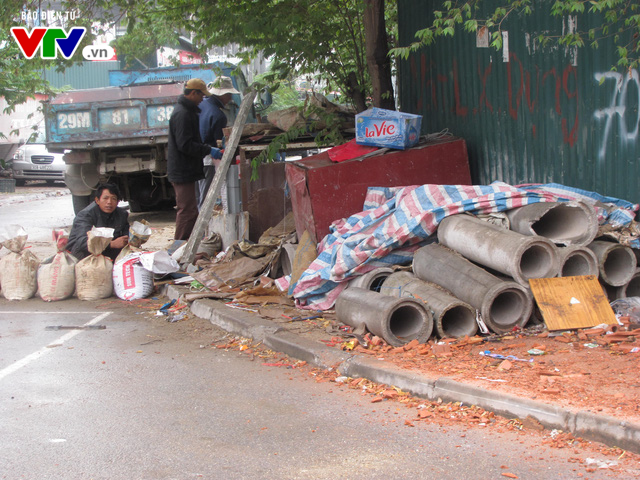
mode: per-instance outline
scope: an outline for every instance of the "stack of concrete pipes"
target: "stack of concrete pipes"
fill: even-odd
[[[610,299],[640,295],[640,274],[637,270],[636,251],[617,243],[595,239],[598,231],[597,215],[592,206],[581,202],[538,203],[506,211],[509,229],[488,222],[468,214],[453,215],[442,220],[437,231],[437,241],[416,251],[412,265],[413,273],[402,271],[394,273],[392,269],[378,269],[356,279],[340,296],[336,304],[337,318],[344,323],[376,333],[392,345],[401,345],[417,338],[421,341],[434,330],[438,337],[456,338],[477,333],[479,317],[490,330],[496,333],[504,333],[525,325],[532,316],[534,304],[528,281],[535,278],[593,275],[598,276]]]

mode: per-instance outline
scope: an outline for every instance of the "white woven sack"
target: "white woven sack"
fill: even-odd
[[[10,252],[0,260],[0,276],[2,279],[2,292],[5,298],[9,300],[25,300],[34,296],[37,289],[37,283],[36,278],[39,261],[35,255],[30,251],[26,250],[19,253]]]
[[[93,227],[87,234],[88,238],[87,245],[90,255],[77,263],[75,268],[76,280],[76,294],[80,300],[95,300],[107,298],[113,294],[113,284],[112,277],[113,263],[110,258],[102,255],[102,253],[109,244],[113,236],[114,229],[105,227],[101,228]]]
[[[114,291],[117,296],[124,300],[132,300],[145,298],[151,294],[154,288],[153,277],[153,273],[143,267],[140,261],[141,252],[136,252],[128,255],[124,258],[116,262],[113,269],[113,281]]]
[[[75,280],[77,298],[88,301],[102,299],[110,297],[113,292],[112,272],[113,268],[113,263],[110,258],[102,255],[91,255],[77,262],[75,269],[76,282]]]
[[[39,266],[37,276],[38,292],[43,301],[58,301],[63,300],[72,296],[75,289],[75,266],[78,260],[67,252],[58,252],[58,253],[49,259],[43,261]]]

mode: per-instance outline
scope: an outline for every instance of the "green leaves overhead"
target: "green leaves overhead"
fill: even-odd
[[[392,53],[407,59],[410,53],[434,42],[437,38],[450,36],[461,27],[468,32],[475,32],[481,28],[488,28],[491,35],[491,46],[497,49],[502,48],[502,33],[505,21],[511,17],[531,14],[533,9],[546,10],[554,17],[579,16],[578,25],[590,25],[583,31],[564,31],[558,35],[541,35],[536,38],[543,46],[554,42],[561,45],[582,47],[586,45],[596,48],[603,39],[611,37],[616,45],[618,56],[617,66],[631,69],[640,67],[640,3],[626,0],[560,0],[540,2],[529,0],[484,1],[476,0],[463,2],[446,0],[434,14],[431,24],[415,33],[416,41],[407,46],[393,49]],[[611,69],[617,69],[615,63]]]

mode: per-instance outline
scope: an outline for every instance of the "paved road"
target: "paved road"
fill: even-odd
[[[445,427],[418,421],[410,428],[403,422],[414,414],[397,402],[371,403],[371,397],[328,383],[316,383],[308,372],[265,366],[259,357],[253,361],[236,352],[212,348],[210,343],[223,339],[226,333],[195,317],[174,324],[154,315],[148,302],[135,306],[111,299],[100,302],[66,301],[48,304],[36,299],[14,303],[2,299],[0,303],[0,479],[57,479],[272,479],[418,479],[503,478],[505,471],[521,478],[574,478],[585,469],[566,460],[570,457],[583,457],[587,454],[538,446],[539,437],[524,433],[496,433],[495,429]],[[105,325],[105,329],[47,330],[48,326]],[[598,471],[587,478],[606,478],[606,471]]]
[[[71,197],[67,190],[57,186],[42,188],[27,188],[28,194],[21,194],[19,188],[15,195],[0,195],[0,219],[1,225],[20,225],[27,231],[29,244],[31,244],[35,254],[42,259],[55,253],[55,248],[52,241],[52,229],[69,227],[73,223],[74,215]],[[0,256],[7,253],[6,249],[0,252]]]

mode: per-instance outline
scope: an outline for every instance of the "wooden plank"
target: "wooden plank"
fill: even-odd
[[[574,329],[591,327],[601,324],[612,325],[618,323],[605,293],[595,275],[569,277],[530,279],[529,283],[534,296],[549,331]]]
[[[316,141],[310,141],[308,142],[299,142],[286,144],[285,148],[283,149],[286,153],[287,150],[308,149],[313,149],[318,148]],[[267,149],[269,145],[267,144],[256,144],[254,145],[242,145],[241,147],[244,151],[251,152],[261,151]]]
[[[257,92],[253,88],[245,94],[234,123],[233,129],[228,143],[226,146],[220,165],[216,170],[214,178],[205,198],[194,227],[186,246],[180,263],[185,264],[189,264],[193,262],[198,247],[204,235],[207,224],[213,213],[216,199],[220,193],[223,182],[226,178],[227,172],[230,164],[235,158],[237,149],[242,132],[250,110],[253,105],[253,101]]]

